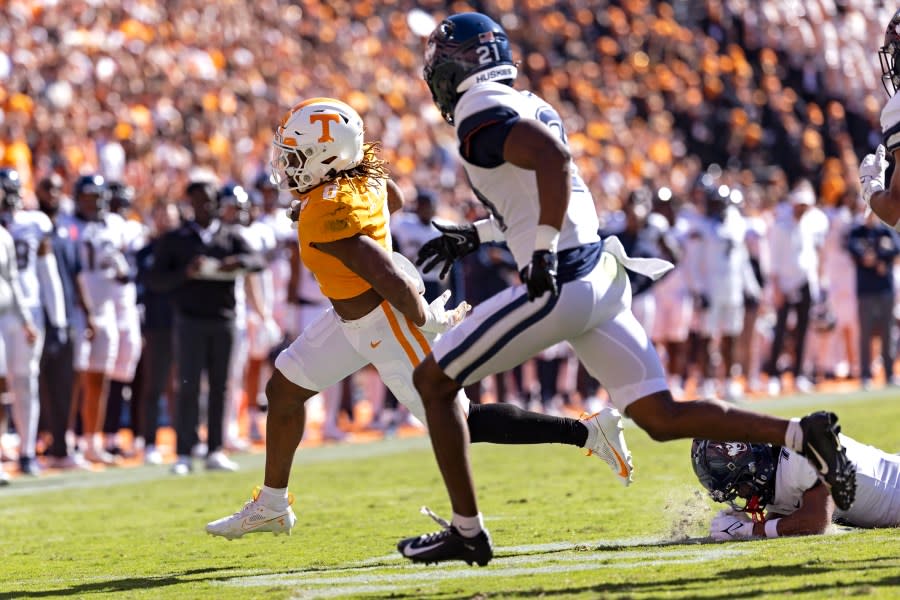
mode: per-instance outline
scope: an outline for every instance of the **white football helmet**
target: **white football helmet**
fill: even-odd
[[[356,167],[363,159],[363,140],[364,132],[362,119],[354,109],[339,100],[330,98],[318,97],[299,102],[285,115],[276,131],[273,141],[272,170],[280,188],[301,192],[306,192],[335,174]]]

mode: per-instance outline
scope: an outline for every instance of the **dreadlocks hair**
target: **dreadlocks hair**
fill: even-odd
[[[352,168],[337,174],[335,178],[345,177],[350,178],[363,177],[384,180],[389,178],[389,173],[386,162],[378,156],[382,147],[380,142],[370,142],[364,144],[363,153],[363,159],[359,164]]]

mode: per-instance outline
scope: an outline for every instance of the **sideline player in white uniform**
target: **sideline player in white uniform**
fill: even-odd
[[[736,345],[744,324],[744,297],[760,298],[761,292],[750,263],[746,240],[746,221],[732,200],[732,190],[726,185],[720,185],[713,180],[705,187],[706,199],[705,216],[698,225],[699,260],[695,264],[697,271],[691,279],[699,284],[698,292],[702,294],[708,307],[701,328],[704,343],[707,347],[706,381],[703,387],[703,397],[716,398],[719,381],[718,365],[723,367],[725,380],[721,386],[726,400],[735,400],[744,394],[736,378],[738,369]],[[716,347],[722,360],[718,361],[712,358]]]
[[[119,332],[115,303],[121,284],[127,277],[129,267],[123,252],[125,245],[122,218],[107,212],[108,192],[104,178],[97,174],[80,176],[72,187],[76,213],[61,223],[70,231],[78,247],[81,270],[76,278],[81,310],[75,320],[76,347],[75,352],[75,367],[81,387],[81,413],[83,433],[86,441],[85,458],[93,462],[113,465],[117,459],[103,448],[102,432],[106,413],[106,398],[109,376],[114,370],[118,354]]]
[[[656,195],[656,212],[652,214],[669,224],[668,235],[677,248],[679,259],[673,270],[654,285],[652,290],[656,298],[656,316],[652,338],[657,347],[664,347],[667,362],[666,369],[669,379],[669,388],[675,398],[680,400],[684,395],[684,385],[687,373],[687,344],[694,307],[694,301],[688,286],[687,266],[684,259],[687,237],[691,230],[690,222],[679,211],[676,215],[673,205],[672,193],[669,188],[660,188]]]
[[[710,535],[718,541],[754,537],[824,534],[833,520],[859,527],[900,527],[900,456],[861,443],[842,434],[840,438],[849,459],[856,467],[856,500],[849,510],[836,509],[824,486],[819,483],[817,474],[806,459],[787,448],[765,444],[724,443],[695,439],[692,448],[692,462],[695,473],[715,501],[730,503],[732,510],[721,511],[712,521]]]
[[[613,404],[657,440],[719,436],[750,441],[784,443],[817,459],[818,467],[840,506],[847,507],[854,501],[853,469],[838,441],[835,414],[819,413],[795,421],[772,417],[709,401],[675,402],[667,388],[666,377],[655,350],[629,309],[630,293],[625,267],[655,278],[672,266],[663,260],[627,258],[615,237],[600,242],[593,199],[572,161],[562,120],[554,108],[532,93],[512,89],[517,72],[505,30],[487,16],[472,12],[453,15],[442,21],[429,38],[425,51],[424,77],[445,120],[454,125],[465,172],[476,195],[492,214],[492,218],[456,228],[424,246],[419,258],[428,268],[452,261],[475,250],[481,241],[506,241],[521,272],[523,284],[506,289],[479,305],[468,318],[438,340],[412,377],[424,403],[428,427],[436,458],[451,500],[453,519],[441,531],[399,541],[400,554],[418,563],[457,560],[485,565],[494,554],[477,505],[468,455],[469,432],[464,414],[453,400],[461,387],[516,365],[556,342],[568,340],[587,370],[608,389]]]
[[[113,181],[107,183],[109,195],[109,210],[108,221],[113,228],[120,228],[123,243],[122,252],[128,265],[128,271],[114,286],[114,304],[118,334],[118,344],[114,366],[109,375],[106,416],[104,429],[107,452],[120,450],[117,435],[121,424],[120,420],[125,388],[132,384],[140,357],[142,346],[140,315],[137,304],[137,292],[134,277],[136,273],[136,254],[147,242],[148,229],[142,222],[128,217],[134,197],[134,188],[121,182]]]
[[[424,407],[412,381],[413,368],[427,355],[437,336],[462,319],[468,307],[466,303],[446,312],[447,291],[430,304],[423,298],[424,286],[411,262],[391,253],[389,214],[402,206],[402,192],[388,177],[374,143],[363,143],[363,121],[351,106],[332,98],[312,98],[296,104],[280,123],[274,139],[274,166],[279,179],[295,196],[292,213],[297,220],[301,258],[332,305],[276,358],[275,371],[265,387],[269,405],[264,486],[254,491],[253,497],[239,512],[207,524],[207,532],[231,539],[258,532],[288,533],[296,522],[287,488],[294,454],[304,434],[307,400],[366,365],[374,364],[385,384],[418,419],[425,419]],[[613,443],[622,465],[628,457],[618,416],[607,410],[583,420],[546,416],[503,404],[471,405],[462,390],[454,398],[466,416],[473,440],[507,444],[561,443],[586,448],[610,462]],[[622,469],[619,475],[625,484],[630,480],[630,469]]]
[[[829,371],[837,375],[859,375],[859,318],[857,310],[856,282],[853,276],[856,268],[852,257],[847,248],[847,240],[850,229],[855,225],[856,211],[852,209],[858,198],[855,191],[846,194],[837,205],[822,209],[829,222],[822,253],[823,267],[822,295],[825,308],[832,312],[834,319],[833,329],[825,332],[815,332],[816,340],[812,343],[811,358],[818,374]]]
[[[21,472],[31,475],[39,474],[39,467],[36,461],[36,445],[40,406],[38,383],[39,366],[44,340],[44,307],[52,327],[62,328],[66,326],[65,308],[62,287],[56,262],[51,246],[52,224],[47,216],[39,211],[23,210],[21,206],[20,181],[17,171],[3,168],[0,172],[0,221],[12,237],[16,252],[15,256],[22,307],[27,314],[32,327],[23,327],[22,315],[15,311],[7,311],[0,319],[0,330],[6,350],[5,356],[7,377],[12,397],[12,415],[20,440],[19,462]]]

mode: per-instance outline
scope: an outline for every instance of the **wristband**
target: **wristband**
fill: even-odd
[[[485,243],[500,242],[504,241],[502,234],[499,230],[493,218],[486,218],[474,222],[473,224],[477,234],[479,243]]]
[[[765,536],[768,538],[775,538],[779,537],[777,529],[777,525],[781,519],[774,519],[772,520],[767,520],[765,523]]]
[[[538,225],[536,233],[535,243],[534,247],[536,251],[545,250],[555,253],[557,249],[558,242],[560,234],[559,230],[549,225]]]

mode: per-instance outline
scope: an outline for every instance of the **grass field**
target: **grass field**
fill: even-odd
[[[604,463],[568,447],[475,446],[473,460],[482,508],[495,542],[496,557],[488,567],[410,565],[393,550],[397,539],[435,529],[435,523],[417,512],[423,503],[448,518],[449,510],[427,437],[304,449],[296,455],[292,485],[298,522],[291,537],[259,534],[231,542],[205,535],[204,523],[236,510],[261,480],[263,455],[239,456],[242,471],[172,478],[165,467],[142,467],[91,474],[69,474],[16,483],[0,492],[0,598],[79,598],[102,597],[202,599],[255,598],[636,598],[843,597],[900,598],[900,530],[840,530],[829,536],[715,544],[704,539],[713,504],[700,493],[689,464],[689,440],[658,444],[631,425],[625,430],[636,462],[635,484],[624,490]],[[894,452],[900,451],[900,396],[888,392],[808,397],[753,403],[760,410],[799,416],[819,407],[836,410],[848,435]]]

